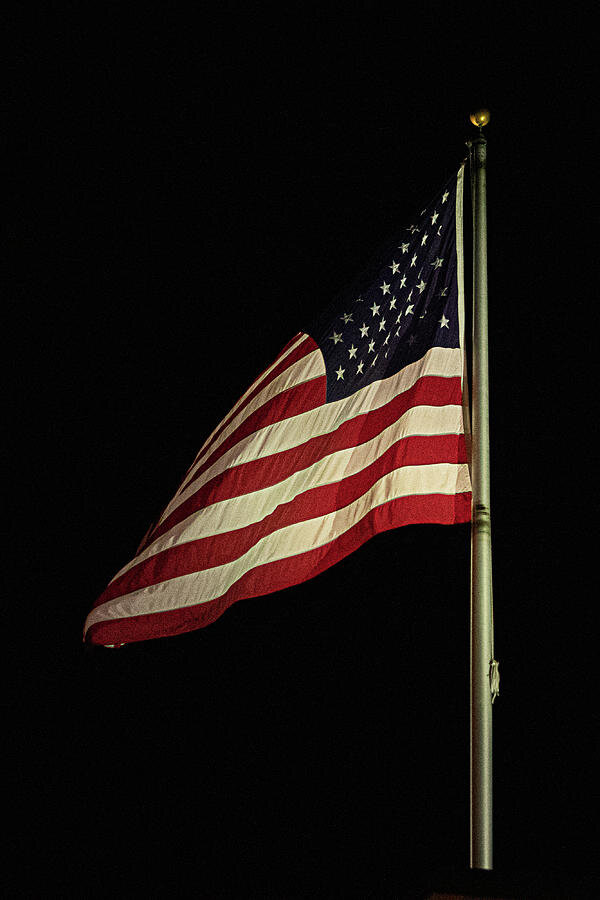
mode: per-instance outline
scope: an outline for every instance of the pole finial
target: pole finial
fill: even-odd
[[[481,130],[484,126],[488,124],[490,120],[490,113],[488,109],[483,108],[475,111],[470,114],[470,120],[473,125],[478,126]]]

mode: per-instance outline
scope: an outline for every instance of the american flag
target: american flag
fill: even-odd
[[[211,624],[236,600],[269,593],[303,582],[339,561],[377,533],[406,524],[464,522],[470,520],[471,490],[465,445],[462,397],[463,361],[462,210],[463,167],[374,260],[352,289],[339,296],[306,332],[299,332],[255,381],[204,443],[177,491],[131,561],[120,570],[96,602],[85,623],[84,638],[96,644],[115,645],[186,632]]]

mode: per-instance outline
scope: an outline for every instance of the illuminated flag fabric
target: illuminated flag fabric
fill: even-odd
[[[237,600],[270,593],[313,578],[383,530],[414,523],[453,523],[469,521],[471,492],[465,447],[462,400],[463,352],[462,217],[463,167],[404,228],[351,290],[332,303],[310,328],[296,335],[251,386],[205,442],[175,494],[133,558],[112,580],[86,619],[84,635],[92,643],[112,645],[177,634],[208,625]]]

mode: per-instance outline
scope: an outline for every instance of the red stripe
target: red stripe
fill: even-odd
[[[434,406],[457,405],[461,404],[461,388],[460,377],[448,378],[426,376],[419,379],[410,389],[395,397],[387,404],[371,412],[361,414],[339,426],[335,432],[317,436],[291,449],[229,468],[201,486],[198,491],[178,506],[153,532],[152,541],[193,513],[213,503],[252,492],[277,483],[327,455],[366,442],[377,435],[409,409],[422,404]]]
[[[326,377],[322,376],[289,388],[278,394],[246,418],[237,429],[222,442],[202,463],[192,477],[182,486],[186,488],[196,480],[222,455],[238,443],[244,438],[262,428],[310,410],[322,405],[326,398]]]
[[[349,505],[368,491],[373,484],[389,472],[404,466],[424,465],[443,462],[466,462],[464,435],[445,435],[441,436],[417,436],[401,439],[366,468],[339,482],[320,486],[306,491],[287,503],[281,504],[269,515],[260,521],[236,530],[193,540],[168,548],[137,564],[111,583],[94,605],[95,607],[124,594],[182,575],[224,564],[240,557],[261,539],[288,525],[321,517]]]
[[[214,433],[197,454],[196,459],[212,445],[229,423],[233,419],[267,386],[292,365],[318,348],[318,345],[308,336],[296,349],[278,363],[268,375],[245,397],[243,402],[237,401],[240,405],[232,409],[221,422]],[[286,350],[298,338],[298,335],[284,347],[279,356],[283,355]],[[258,376],[257,381],[262,376]],[[195,461],[190,468],[194,465]]]
[[[393,500],[370,511],[362,520],[333,542],[294,557],[292,566],[288,558],[259,566],[246,573],[221,597],[204,604],[163,612],[96,623],[87,631],[86,640],[96,644],[115,644],[133,642],[183,633],[207,626],[219,618],[226,609],[238,600],[267,594],[304,582],[330,567],[357,549],[375,534],[404,525],[426,523],[451,524],[470,521],[471,492],[450,496],[442,495],[411,496]]]
[[[274,368],[264,380],[251,391],[238,408],[227,414],[215,431],[198,453],[193,463],[189,466],[179,491],[183,490],[190,483],[199,476],[200,472],[195,473],[188,483],[187,479],[198,458],[210,448],[230,422],[242,411],[255,396],[291,365],[314,351],[319,346],[308,336],[300,345],[278,364]],[[303,404],[306,404],[306,410],[310,409],[319,404],[319,399],[314,404],[310,404],[311,388],[307,387],[302,391],[303,385],[299,385],[298,408],[287,415],[293,415],[304,411]],[[138,553],[145,549],[154,539],[165,531],[161,524],[155,528],[151,526],[137,549]],[[262,411],[269,415],[270,400],[266,404],[249,417],[256,423]],[[284,347],[279,356],[285,353],[286,349],[298,339],[297,335]],[[290,403],[289,399],[281,404],[282,409],[286,409]],[[315,389],[315,379],[305,383]],[[222,444],[218,449],[219,453],[225,452]],[[277,419],[269,419],[263,424],[269,424]],[[315,390],[316,398],[320,396],[319,392]],[[201,472],[206,468],[203,462]],[[158,519],[164,514],[164,507]],[[227,438],[228,447],[232,445]],[[241,424],[240,429],[244,427],[245,423]],[[254,430],[258,427],[255,423]]]

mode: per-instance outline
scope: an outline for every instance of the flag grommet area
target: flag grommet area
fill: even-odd
[[[417,215],[398,232],[352,289],[338,299],[286,345],[273,362],[253,383],[204,443],[175,494],[138,549],[136,556],[117,573],[95,604],[84,624],[84,639],[110,647],[187,632],[211,624],[235,601],[271,593],[310,579],[353,552],[375,534],[407,524],[467,522],[471,516],[471,488],[467,462],[463,408],[463,321],[462,168]]]

